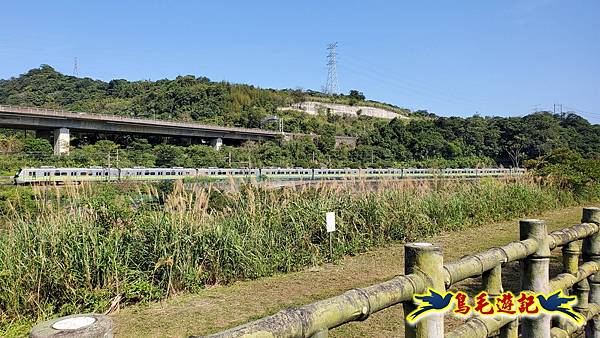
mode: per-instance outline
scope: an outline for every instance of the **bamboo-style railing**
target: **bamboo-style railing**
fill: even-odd
[[[582,223],[548,234],[545,222],[540,220],[520,220],[520,240],[507,245],[464,257],[457,261],[444,264],[441,247],[426,243],[413,243],[405,245],[405,274],[385,282],[364,288],[353,289],[340,295],[298,308],[283,310],[276,314],[208,337],[327,337],[329,330],[349,322],[364,320],[372,314],[389,307],[403,303],[405,316],[415,309],[413,295],[425,292],[429,287],[442,292],[457,283],[469,278],[482,276],[482,289],[492,296],[502,293],[502,266],[509,262],[520,261],[520,289],[538,293],[549,293],[559,290],[566,290],[577,297],[578,302],[574,309],[585,317],[586,323],[579,327],[571,321],[559,320],[552,321],[550,316],[524,317],[522,321],[509,317],[491,317],[473,316],[450,332],[444,333],[444,314],[438,314],[426,317],[414,325],[405,322],[405,336],[423,338],[435,337],[466,338],[498,336],[503,338],[528,337],[570,337],[585,331],[586,337],[600,337],[600,262],[600,208],[583,208]],[[549,279],[549,266],[551,250],[562,247],[563,273]]]

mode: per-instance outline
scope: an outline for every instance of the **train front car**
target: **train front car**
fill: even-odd
[[[15,174],[14,179],[14,183],[17,185],[24,184],[28,184],[28,174],[29,176],[28,168],[22,168]]]
[[[58,183],[62,184],[71,183],[107,181],[114,181],[119,179],[119,169],[110,168],[64,168],[43,167],[39,168],[22,168],[15,177],[15,184],[41,184]]]
[[[21,168],[15,176],[15,184],[21,185],[26,184],[42,184],[52,182],[54,181],[54,173],[61,168],[47,167],[43,167],[41,168]]]

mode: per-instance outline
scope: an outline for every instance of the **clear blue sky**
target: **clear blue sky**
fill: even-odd
[[[326,43],[339,42],[338,78],[342,92],[357,89],[363,91],[367,97],[414,109],[427,109],[442,115],[522,115],[531,112],[534,107],[549,108],[555,103],[587,112],[584,116],[596,123],[600,123],[600,0],[561,1],[557,0],[455,1],[333,1],[329,0],[289,1],[112,1],[58,1],[6,1],[0,13],[0,79],[15,76],[41,64],[48,64],[65,73],[72,74],[75,55],[79,58],[80,75],[106,80],[121,78],[130,80],[172,78],[181,74],[201,75],[217,80],[254,84],[261,87],[321,89],[326,80]]]

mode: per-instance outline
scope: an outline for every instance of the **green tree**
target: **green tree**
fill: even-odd
[[[152,150],[152,146],[147,139],[134,139],[127,147],[127,155],[130,161],[136,166],[153,167],[156,161],[156,156]]]
[[[162,144],[155,147],[154,150],[156,157],[156,165],[160,167],[183,167],[187,166],[187,159],[184,151],[182,147],[171,145],[166,144]]]
[[[27,154],[31,155],[35,158],[43,158],[52,155],[53,149],[48,140],[39,138],[27,138],[23,140],[23,151]]]
[[[353,105],[357,103],[365,100],[365,97],[363,93],[357,90],[350,90],[349,94],[350,104],[351,105]]]
[[[186,154],[189,159],[188,163],[192,166],[196,168],[219,167],[225,167],[225,162],[223,159],[223,152],[218,152],[213,148],[209,146],[199,145],[193,145],[185,149]]]

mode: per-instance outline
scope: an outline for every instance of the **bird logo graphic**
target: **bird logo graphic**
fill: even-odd
[[[438,313],[444,311],[450,307],[453,296],[452,292],[439,293],[434,290],[430,288],[427,293],[413,296],[418,303],[418,307],[410,313],[408,314],[407,319],[409,323],[414,323],[420,318],[430,313]]]
[[[565,296],[561,289],[547,297],[541,294],[536,296],[542,309],[549,313],[557,313],[565,315],[569,317],[574,320],[578,324],[583,324],[584,320],[583,316],[576,312],[568,305],[571,303],[576,302],[576,296]]]

